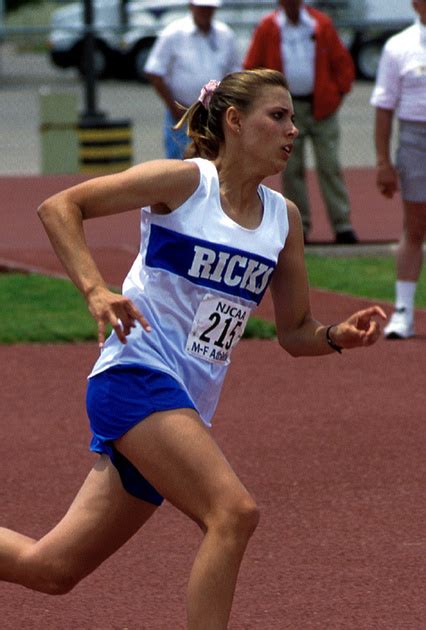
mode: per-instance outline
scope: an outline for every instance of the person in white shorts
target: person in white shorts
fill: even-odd
[[[377,305],[358,312],[338,324],[323,325],[311,315],[300,214],[294,204],[261,183],[266,177],[280,173],[289,161],[297,132],[292,101],[283,75],[270,69],[237,72],[203,86],[199,99],[186,112],[180,124],[188,124],[194,159],[150,161],[118,174],[96,178],[56,194],[41,205],[38,212],[56,252],[76,286],[81,291],[98,326],[101,352],[89,378],[87,404],[93,436],[91,448],[101,454],[64,518],[39,541],[0,527],[0,578],[46,593],[65,593],[109,557],[146,523],[165,498],[201,527],[203,538],[189,578],[187,601],[187,628],[191,630],[226,630],[240,564],[259,517],[257,506],[208,431],[234,347],[241,337],[248,319],[269,285],[273,294],[279,344],[291,355],[322,355],[374,344],[381,334],[378,320],[386,315]],[[83,220],[129,211],[141,206],[141,249],[126,279],[122,295],[108,290],[84,239]],[[105,343],[105,328],[110,323],[114,331]]]
[[[396,256],[396,284],[395,309],[384,331],[386,339],[405,339],[415,335],[414,320],[415,293],[423,262],[423,244],[426,232],[426,0],[412,0],[412,5],[418,16],[416,23],[388,40],[382,52],[376,83],[370,102],[376,107],[375,130],[375,140],[377,159],[377,186],[385,197],[392,198],[400,186],[403,203],[403,229]],[[391,142],[393,119],[396,111],[399,121],[399,143],[395,167],[391,157]]]

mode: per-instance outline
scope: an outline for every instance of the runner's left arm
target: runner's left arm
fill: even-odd
[[[325,325],[316,320],[311,313],[308,278],[304,259],[303,230],[298,208],[288,200],[288,211],[290,228],[286,244],[279,257],[278,264],[271,281],[271,291],[273,300],[278,339],[281,346],[293,356],[310,356],[327,354],[335,352],[325,336],[329,324]],[[333,326],[329,333],[333,343],[337,346],[347,349],[371,345],[380,337],[380,327],[375,318],[387,319],[384,311],[377,305],[353,314],[344,321]]]

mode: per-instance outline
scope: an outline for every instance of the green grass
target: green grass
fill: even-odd
[[[69,281],[32,274],[2,273],[0,277],[0,343],[39,342],[65,342],[96,340],[96,325],[88,312],[83,298]],[[338,258],[307,255],[306,259],[311,286],[367,298],[392,302],[395,274],[393,257],[370,258],[359,257],[349,258]],[[246,328],[245,337],[270,338],[275,335],[274,324],[252,317]],[[417,307],[426,308],[426,271],[424,269],[418,286],[416,303]]]
[[[69,281],[31,274],[2,273],[0,277],[0,343],[30,342],[62,342],[90,340],[96,338],[96,324],[88,312],[84,301],[79,293]]]
[[[377,300],[393,302],[394,298],[395,268],[395,261],[393,257],[352,257],[344,258],[307,255],[306,260],[310,283],[312,287],[334,291]],[[423,268],[416,292],[416,307],[426,308],[426,268]]]

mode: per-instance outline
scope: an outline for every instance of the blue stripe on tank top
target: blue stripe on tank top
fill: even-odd
[[[150,267],[165,270],[184,278],[195,284],[248,300],[259,304],[266,290],[272,273],[276,266],[274,262],[263,257],[246,251],[182,234],[152,223],[146,257],[146,264]]]

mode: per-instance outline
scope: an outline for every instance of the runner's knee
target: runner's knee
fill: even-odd
[[[255,502],[249,495],[235,500],[215,511],[207,520],[207,528],[210,529],[214,528],[221,537],[231,538],[235,538],[239,540],[248,540],[255,530],[258,524],[260,516],[258,508]]]
[[[57,571],[50,576],[49,577],[49,581],[44,581],[43,585],[44,587],[43,591],[47,594],[54,595],[63,595],[67,594],[77,585],[80,580],[76,579],[72,576],[60,571]]]
[[[85,575],[70,565],[65,561],[57,560],[52,560],[45,557],[34,547],[24,555],[21,560],[25,570],[26,582],[25,586],[38,591],[51,595],[63,595],[69,593]]]

